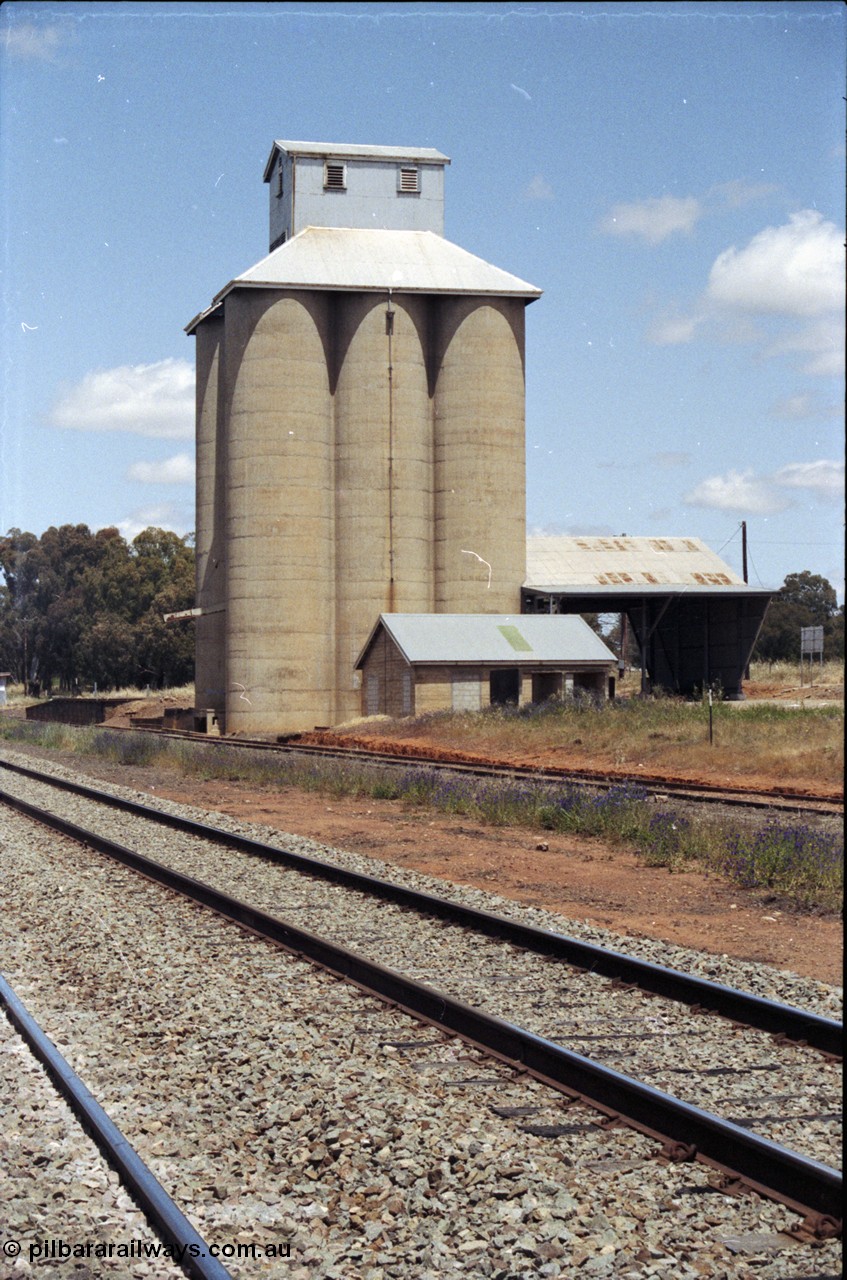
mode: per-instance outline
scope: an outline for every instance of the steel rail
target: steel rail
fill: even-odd
[[[295,870],[458,925],[633,987],[646,993],[667,998],[708,1014],[716,1014],[739,1024],[806,1045],[835,1059],[843,1053],[843,1027],[841,1023],[789,1006],[555,932],[545,930],[440,897],[261,842],[76,783],[39,772],[22,765],[0,762],[15,773],[189,834]]]
[[[231,1274],[210,1252],[210,1248],[177,1206],[120,1130],[109,1117],[21,1001],[4,975],[0,972],[0,1002],[9,1020],[47,1071],[58,1091],[66,1100],[86,1133],[91,1137],[108,1163],[118,1174],[124,1186],[145,1214],[147,1221],[171,1252],[170,1260],[175,1261],[192,1280],[232,1280]]]
[[[247,745],[347,760],[358,759],[375,764],[382,763],[398,767],[428,766],[435,769],[478,776],[525,778],[542,783],[560,784],[566,782],[573,785],[604,790],[625,782],[636,783],[652,794],[666,794],[693,802],[716,803],[751,809],[773,808],[816,813],[840,813],[840,802],[822,797],[808,797],[789,791],[756,794],[745,787],[666,779],[658,775],[627,774],[610,778],[609,774],[595,771],[560,769],[539,766],[473,761],[444,761],[421,754],[408,754],[357,747],[345,747],[338,745],[302,744],[294,740],[284,744],[242,743]]]
[[[227,919],[350,982],[410,1014],[456,1036],[559,1091],[663,1143],[669,1159],[695,1159],[806,1216],[810,1228],[828,1237],[839,1233],[842,1196],[841,1172],[751,1133],[744,1128],[619,1073],[526,1030],[466,1004],[318,936],[309,933],[218,890],[12,796],[0,793],[4,803],[29,817],[218,912]]]
[[[843,801],[820,796],[806,796],[790,791],[757,794],[747,788],[670,780],[658,775],[620,775],[610,779],[609,774],[584,770],[553,769],[527,765],[439,760],[422,753],[394,753],[359,747],[328,746],[298,742],[296,733],[285,741],[272,742],[260,739],[212,737],[191,731],[129,726],[111,726],[106,723],[94,727],[102,731],[121,733],[148,733],[161,737],[187,740],[214,750],[221,747],[358,761],[395,767],[426,767],[465,775],[526,778],[543,783],[568,783],[579,787],[605,789],[625,781],[638,783],[652,794],[669,795],[694,803],[717,804],[750,809],[772,809],[800,814],[837,815],[843,811]]]

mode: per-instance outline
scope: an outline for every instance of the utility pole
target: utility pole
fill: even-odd
[[[742,573],[744,584],[748,583],[748,567],[747,544],[747,526],[746,521],[741,521],[742,543]],[[750,668],[748,663],[745,667],[744,674],[744,678],[749,681],[750,677]]]
[[[746,521],[741,521],[742,541],[742,574],[744,582],[748,584],[748,569],[747,546],[747,526]]]

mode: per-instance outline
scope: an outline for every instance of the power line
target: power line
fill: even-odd
[[[718,550],[717,554],[719,554],[733,539],[742,527],[743,522],[741,522],[736,528],[730,536],[726,540]]]
[[[764,588],[764,584],[759,574],[756,566],[749,551],[749,546],[748,548],[748,556],[753,569],[760,587]]]

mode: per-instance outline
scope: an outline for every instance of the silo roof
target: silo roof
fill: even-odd
[[[540,296],[542,290],[486,262],[433,232],[373,229],[307,227],[232,281],[214,298],[216,304],[236,287],[256,287],[358,291],[439,293],[522,297],[532,300]]]
[[[607,664],[616,661],[613,653],[583,619],[576,615],[532,614],[525,615],[409,614],[381,614],[355,665],[360,667],[380,626],[384,628],[409,664],[507,664],[511,666],[526,664]]]
[[[264,173],[264,181],[269,182],[277,152],[281,150],[290,155],[321,158],[334,157],[341,159],[374,159],[389,162],[426,163],[445,165],[450,164],[450,158],[436,149],[423,147],[401,147],[296,141],[278,139],[274,141]]]
[[[735,593],[750,593],[752,589],[724,562],[699,539],[683,537],[589,537],[530,535],[527,539],[527,576],[524,584],[527,589],[553,593],[559,592],[598,593],[613,591],[616,595],[664,593],[677,590]]]

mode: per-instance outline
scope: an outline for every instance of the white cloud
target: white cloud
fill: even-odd
[[[775,490],[766,478],[758,477],[751,471],[738,472],[732,470],[725,475],[708,477],[683,497],[685,505],[759,515],[768,515],[784,510],[791,505],[790,500]]]
[[[837,377],[843,374],[845,365],[845,341],[844,320],[842,316],[830,316],[807,324],[798,329],[781,335],[773,340],[766,348],[764,354],[770,357],[796,353],[805,354],[807,358],[800,365],[800,371],[811,376],[828,376]]]
[[[807,318],[842,309],[844,304],[844,259],[842,237],[833,223],[825,221],[817,210],[804,210],[791,215],[788,225],[777,227],[765,227],[744,248],[731,247],[719,255],[712,267],[706,292],[707,299],[716,306],[758,315],[778,315]]]
[[[190,513],[183,507],[176,504],[160,504],[135,510],[126,518],[114,524],[127,542],[131,542],[137,535],[149,527],[162,528],[183,536],[193,528]]]
[[[700,201],[694,197],[682,197],[665,196],[615,205],[603,219],[600,225],[601,230],[609,235],[639,237],[651,244],[659,244],[670,236],[677,233],[690,233],[703,213],[703,207]]]
[[[656,345],[680,345],[692,341],[701,318],[696,315],[687,316],[674,312],[655,318],[648,331],[648,339]]]
[[[707,477],[682,498],[687,505],[754,515],[772,515],[794,505],[794,500],[784,490],[806,490],[810,496],[828,500],[840,499],[844,491],[844,462],[821,459],[811,462],[788,463],[771,474],[757,475],[751,470],[740,472],[731,470],[727,474]]]
[[[147,365],[129,365],[87,373],[80,382],[64,391],[48,417],[52,425],[67,429],[123,432],[158,438],[191,438],[194,425],[194,370],[186,360],[168,359]]]
[[[525,199],[546,201],[554,198],[553,188],[545,178],[541,174],[537,174],[531,181],[524,190],[523,194]]]
[[[776,417],[792,421],[825,418],[839,411],[839,406],[835,404],[829,405],[822,402],[819,397],[812,393],[800,392],[780,399],[771,406],[771,413]]]
[[[648,331],[648,340],[659,346],[687,343],[699,334],[724,343],[753,345],[763,358],[790,357],[801,373],[811,376],[839,376],[844,371],[844,252],[841,232],[817,211],[806,209],[792,215],[786,225],[764,228],[742,247],[732,246],[720,254],[713,263],[705,290],[687,314],[669,305],[656,315]]]
[[[10,25],[5,33],[5,42],[7,53],[11,57],[52,62],[56,60],[56,53],[64,42],[65,28],[58,25],[40,25],[30,22],[24,22],[17,26]]]
[[[127,479],[143,483],[162,484],[184,484],[193,483],[195,476],[194,460],[188,453],[182,453],[154,462],[140,461],[132,464],[128,469],[126,475]]]
[[[773,477],[774,483],[782,487],[806,489],[825,499],[834,500],[842,498],[845,486],[845,465],[843,461],[827,460],[817,460],[812,462],[788,464],[777,471]]]
[[[743,207],[758,200],[763,199],[776,193],[779,189],[775,184],[763,183],[749,183],[739,179],[735,179],[719,184],[715,184],[708,192],[709,197],[715,199],[727,208],[732,209]]]
[[[682,451],[661,451],[651,454],[651,461],[656,465],[662,469],[667,470],[688,465],[692,461],[691,456],[688,452]]]

